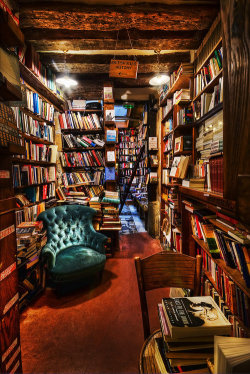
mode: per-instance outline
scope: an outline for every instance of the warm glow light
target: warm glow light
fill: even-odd
[[[78,83],[74,80],[66,76],[62,76],[64,77],[60,77],[56,79],[56,82],[61,85],[62,85],[66,88],[70,88],[70,87],[78,85],[76,84]]]
[[[168,83],[168,82],[170,79],[170,77],[168,75],[164,74],[159,74],[150,79],[149,84],[153,86],[158,86]]]

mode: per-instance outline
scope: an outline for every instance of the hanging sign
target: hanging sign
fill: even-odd
[[[132,78],[136,79],[137,77],[138,65],[138,61],[132,60],[120,60],[112,59],[110,63],[109,77]]]

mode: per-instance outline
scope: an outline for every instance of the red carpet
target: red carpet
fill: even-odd
[[[44,295],[21,315],[21,340],[23,367],[24,373],[138,373],[138,359],[143,340],[143,333],[140,306],[133,257],[137,255],[144,257],[161,250],[159,241],[152,239],[146,232],[121,236],[121,250],[113,259],[108,259],[102,282],[99,286],[91,290],[82,290],[70,295],[59,297],[51,290],[47,290]],[[160,328],[157,316],[157,303],[166,292],[158,290],[152,292],[149,298],[150,311],[152,322],[152,329]]]

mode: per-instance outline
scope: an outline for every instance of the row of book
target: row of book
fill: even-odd
[[[227,266],[238,269],[242,275],[246,283],[247,287],[250,287],[250,249],[245,245],[237,241],[237,236],[234,230],[229,231],[225,232],[217,228],[212,224],[206,223],[206,217],[202,211],[197,211],[196,215],[191,215],[191,222],[193,233],[195,236],[207,243],[208,248],[213,258],[220,258],[224,260]],[[245,241],[246,243],[250,242],[246,239]]]
[[[82,186],[74,188],[74,190],[68,190],[59,186],[56,190],[57,195],[60,200],[62,200],[73,203],[79,203],[85,205],[87,205],[89,201],[93,199],[93,202],[97,197],[99,202],[99,196],[103,194],[104,188],[102,185],[96,186],[92,186],[82,185]]]
[[[31,206],[24,206],[23,209],[18,210],[15,212],[16,226],[17,226],[23,222],[37,221],[36,220],[37,218],[41,212],[45,211],[45,203],[44,201],[37,204],[35,204]]]
[[[172,110],[173,106],[173,100],[174,99],[171,98],[167,99],[166,104],[166,105],[162,107],[162,116],[163,118]]]
[[[130,135],[120,135],[120,147],[122,148],[121,144],[124,143],[128,144],[131,143],[137,143],[138,139],[138,136],[137,135],[133,135],[129,136]]]
[[[119,158],[119,162],[135,162],[137,158],[137,157],[133,155],[123,156],[124,155],[121,156],[120,154]]]
[[[65,187],[67,187],[71,185],[84,184],[88,184],[99,185],[104,183],[104,175],[103,171],[96,171],[94,172],[81,172],[75,173],[77,172],[69,173],[63,173],[62,176],[62,180]]]
[[[36,93],[27,88],[26,89],[27,105],[28,109],[34,113],[34,114],[38,115],[43,119],[45,119],[52,122],[54,119],[54,106],[46,101],[42,98]]]
[[[39,161],[44,161],[52,163],[56,163],[57,151],[57,146],[55,145],[50,145],[48,146],[44,144],[39,144],[31,142],[33,141],[24,140],[25,154],[25,158],[26,160]]]
[[[104,166],[104,162],[102,152],[93,150],[87,150],[89,151],[81,152],[77,152],[61,153],[60,158],[61,156],[61,162],[63,167],[93,167],[98,166],[96,167]]]
[[[117,192],[113,193],[108,192],[110,191],[105,191],[105,199],[109,199],[109,203],[106,203],[102,202],[102,221],[101,228],[104,229],[121,229],[121,222],[119,216],[119,210],[117,202],[119,198],[119,196]]]
[[[188,103],[191,99],[190,94],[190,89],[180,89],[179,91],[175,91],[173,95],[173,105],[177,105],[180,101]]]
[[[223,49],[222,47],[220,48],[215,50],[214,52],[214,56],[210,58],[208,64],[206,65],[202,68],[200,73],[195,76],[194,81],[194,96],[198,95],[209,83],[212,80],[216,77],[221,70],[222,69],[223,53]]]
[[[52,142],[54,138],[53,133],[53,127],[45,122],[41,122],[34,119],[30,116],[25,113],[18,107],[12,107],[13,111],[14,110],[16,122],[17,124],[17,128],[24,133],[30,135]]]
[[[231,305],[227,303],[232,301],[235,299],[231,299],[230,295],[228,297],[228,294],[231,290],[226,290],[228,298],[228,299],[225,303],[224,295],[222,298],[219,294],[208,279],[206,279],[204,283],[204,291],[203,289],[204,296],[211,296],[216,302],[218,306],[219,306],[223,313],[228,319],[231,324],[232,332],[232,336],[237,337],[247,337],[247,333],[245,329],[244,329],[239,321],[239,319],[235,312],[232,312]],[[237,285],[236,288],[238,288]],[[230,284],[230,279],[229,282]]]
[[[30,45],[29,44],[22,60],[22,61],[37,77],[45,86],[51,90],[56,93],[57,89],[56,84],[56,74],[51,71],[51,70],[41,63],[39,53],[35,51],[34,47]]]
[[[34,184],[38,184],[47,183],[55,181],[56,177],[56,168],[54,167],[46,167],[27,165],[13,165],[13,180],[14,188],[17,187],[26,186]]]
[[[120,142],[119,147],[119,148],[124,149],[129,149],[133,148],[131,149],[137,148],[137,141],[130,141],[126,142]]]
[[[177,113],[177,126],[180,125],[184,125],[191,124],[193,121],[193,110],[192,106],[186,106],[188,107],[181,108]]]
[[[119,155],[122,156],[130,156],[137,155],[138,153],[138,148],[134,148],[132,149],[120,149],[119,151]]]
[[[105,143],[105,142],[98,137],[94,138],[93,137],[81,136],[75,136],[72,134],[63,134],[63,146],[66,147],[73,148],[75,147],[80,148],[97,147],[95,146],[103,147]]]
[[[59,121],[61,129],[72,129],[87,130],[91,130],[102,129],[102,125],[101,124],[100,119],[96,113],[84,116],[79,112],[75,113],[70,111],[66,111],[65,113],[59,114]]]
[[[219,78],[219,84],[215,86],[214,85],[213,92],[211,93],[203,93],[200,98],[200,101],[197,100],[192,103],[192,106],[194,115],[194,119],[197,120],[201,117],[203,116],[210,111],[220,103],[223,102],[223,78]]]
[[[225,314],[228,319],[230,315],[234,315],[238,316],[245,326],[250,327],[250,322],[249,315],[250,307],[249,302],[247,297],[244,293],[224,272],[211,258],[200,246],[197,250],[197,253],[202,255],[203,259],[203,268],[209,273],[213,280],[218,292],[212,287],[210,282],[206,284],[207,288],[205,286],[205,293],[214,297],[217,303]],[[223,308],[227,308],[227,310],[223,310]]]

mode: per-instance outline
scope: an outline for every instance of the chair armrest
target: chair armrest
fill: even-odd
[[[90,243],[91,247],[100,253],[105,254],[105,250],[104,245],[108,238],[104,235],[95,231],[94,228],[92,228],[90,234]]]
[[[48,244],[44,246],[42,250],[42,257],[44,261],[47,265],[49,270],[51,270],[55,265],[56,260],[56,256],[55,251],[51,248],[52,247]]]

